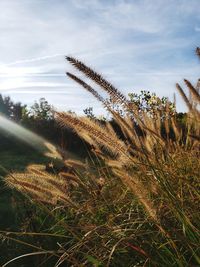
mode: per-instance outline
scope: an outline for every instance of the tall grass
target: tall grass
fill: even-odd
[[[67,73],[69,77],[82,86],[101,102],[110,113],[120,129],[122,134],[120,139],[110,122],[102,123],[95,119],[77,116],[71,113],[57,113],[57,120],[64,127],[71,127],[81,138],[89,143],[93,148],[90,159],[86,162],[70,161],[65,162],[66,166],[73,166],[73,171],[57,175],[51,175],[42,171],[29,168],[26,174],[10,174],[6,179],[7,184],[28,195],[56,219],[57,223],[51,229],[54,234],[58,232],[65,236],[69,236],[69,241],[58,245],[54,252],[54,256],[59,258],[55,266],[83,266],[200,266],[200,255],[199,208],[200,204],[199,183],[200,164],[199,159],[200,124],[199,111],[200,96],[198,89],[187,80],[184,80],[188,93],[178,83],[176,86],[188,109],[185,125],[181,124],[176,113],[172,114],[169,103],[151,113],[142,110],[130,101],[115,87],[99,74],[75,58],[67,57],[68,62],[88,78],[92,80],[99,88],[109,95],[105,99],[95,88],[73,74]],[[196,53],[199,57],[199,48]],[[116,105],[121,108],[116,109]]]

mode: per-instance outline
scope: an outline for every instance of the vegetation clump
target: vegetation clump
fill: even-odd
[[[177,88],[188,108],[188,112],[184,117],[184,124],[174,108],[176,103],[172,103],[166,98],[161,99],[147,92],[143,92],[143,97],[131,94],[129,99],[102,76],[75,58],[67,57],[67,61],[93,82],[108,95],[105,99],[97,89],[73,74],[67,73],[69,77],[82,86],[103,104],[106,109],[111,113],[114,123],[105,120],[101,122],[92,116],[86,117],[81,117],[71,113],[59,112],[55,114],[57,122],[63,127],[70,127],[84,140],[89,143],[92,149],[89,160],[81,162],[65,160],[66,166],[73,166],[72,173],[60,172],[53,175],[40,170],[29,169],[26,174],[13,173],[5,178],[7,184],[27,195],[42,208],[54,219],[54,225],[49,226],[49,234],[62,236],[50,252],[47,245],[45,249],[40,247],[33,254],[42,253],[39,259],[47,261],[49,252],[56,260],[55,266],[176,266],[180,267],[191,266],[199,266],[200,260],[199,205],[200,207],[199,184],[200,163],[199,158],[199,138],[200,130],[199,109],[200,97],[198,87],[193,86],[188,80],[184,80],[189,94],[177,83]],[[39,233],[46,235],[44,231]],[[199,57],[199,47],[197,53]]]

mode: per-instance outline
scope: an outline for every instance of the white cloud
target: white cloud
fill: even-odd
[[[37,99],[37,93],[33,96],[34,88],[42,88],[51,86],[53,91],[58,86],[66,86],[72,94],[77,87],[65,77],[65,71],[73,68],[64,60],[64,55],[71,55],[79,58],[103,73],[126,93],[132,88],[140,89],[151,89],[165,95],[172,95],[174,91],[174,84],[183,77],[192,78],[198,77],[197,63],[193,51],[199,40],[199,30],[200,16],[198,10],[199,0],[190,0],[190,4],[185,0],[171,0],[167,1],[159,0],[152,1],[148,0],[129,1],[117,0],[108,1],[104,0],[73,0],[65,1],[59,0],[55,1],[29,0],[1,0],[0,5],[1,14],[0,21],[0,40],[1,44],[0,57],[0,90],[6,90],[24,88],[32,92],[30,97]],[[57,105],[62,105],[65,100],[67,105],[71,105],[72,99],[63,99],[62,94],[56,98]],[[81,104],[74,103],[78,110]],[[22,92],[19,97],[23,98]]]

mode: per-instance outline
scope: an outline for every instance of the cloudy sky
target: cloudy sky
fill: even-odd
[[[29,104],[40,98],[44,97],[59,110],[73,110],[80,113],[86,107],[93,106],[96,113],[103,113],[100,105],[86,92],[65,76],[65,72],[74,70],[65,60],[65,55],[71,55],[83,61],[101,73],[116,86],[126,94],[130,92],[138,92],[143,89],[152,91],[161,96],[167,96],[172,99],[176,82],[182,83],[182,78],[187,78],[195,84],[200,75],[200,66],[195,53],[196,46],[200,46],[200,23],[199,0],[129,0],[14,0],[0,0],[0,93],[11,96],[14,100]],[[177,102],[179,110],[184,110],[182,102],[179,98]]]

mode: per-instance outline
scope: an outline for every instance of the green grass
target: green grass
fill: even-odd
[[[1,149],[0,154],[0,174],[1,178],[0,183],[0,231],[20,231],[25,223],[29,215],[28,213],[32,209],[32,205],[28,202],[26,198],[16,191],[9,188],[4,184],[3,180],[5,176],[9,173],[16,172],[24,172],[28,165],[33,164],[45,164],[51,161],[51,159],[45,156],[26,146],[20,146],[22,147],[15,146],[17,147],[9,147]],[[3,242],[0,243],[0,254],[1,264],[6,261],[6,259],[12,258],[15,254],[14,251],[20,250],[16,242],[7,242],[2,238]],[[31,266],[29,261],[26,266]],[[14,263],[9,266],[16,266]]]
[[[12,232],[37,232],[41,231],[48,232],[52,225],[56,224],[55,220],[51,215],[47,215],[41,207],[39,207],[33,203],[31,203],[29,199],[14,189],[9,188],[4,184],[4,179],[8,174],[17,172],[21,173],[25,172],[28,166],[34,164],[45,165],[48,163],[53,162],[59,166],[61,160],[56,160],[46,156],[25,145],[17,143],[16,145],[8,145],[4,144],[0,149],[0,266],[10,259],[11,259],[19,255],[32,252],[32,249],[28,246],[22,244],[21,241],[26,242],[37,247],[39,243],[47,247],[54,247],[57,240],[52,236],[35,236],[35,237],[28,235],[12,235],[7,239],[8,235],[4,235],[4,231],[9,233]],[[17,261],[17,266],[24,267],[38,267],[38,260],[40,257],[35,256],[33,257],[28,257]],[[9,267],[16,267],[16,262],[9,264]],[[68,152],[71,158],[77,157],[73,153]],[[41,266],[49,266],[51,259],[46,265],[44,264]],[[52,267],[55,262],[55,257],[52,261]]]
[[[10,148],[0,151],[0,173],[1,177],[0,188],[0,229],[13,229],[13,226],[16,230],[16,224],[17,216],[14,206],[13,202],[15,197],[18,197],[19,194],[15,191],[14,191],[9,188],[7,188],[3,182],[4,177],[9,173],[16,172],[21,172],[25,171],[26,167],[31,164],[45,164],[50,162],[50,158],[48,158],[32,149],[28,147],[22,147],[20,150],[17,146],[13,148]]]
[[[10,172],[11,171],[15,172],[16,171],[24,171],[29,164],[45,164],[50,161],[50,159],[41,154],[36,152],[36,151],[29,149],[27,150],[29,151],[20,150],[22,151],[18,150],[8,149],[10,150],[0,151],[0,175],[4,176],[6,173],[6,171]]]

